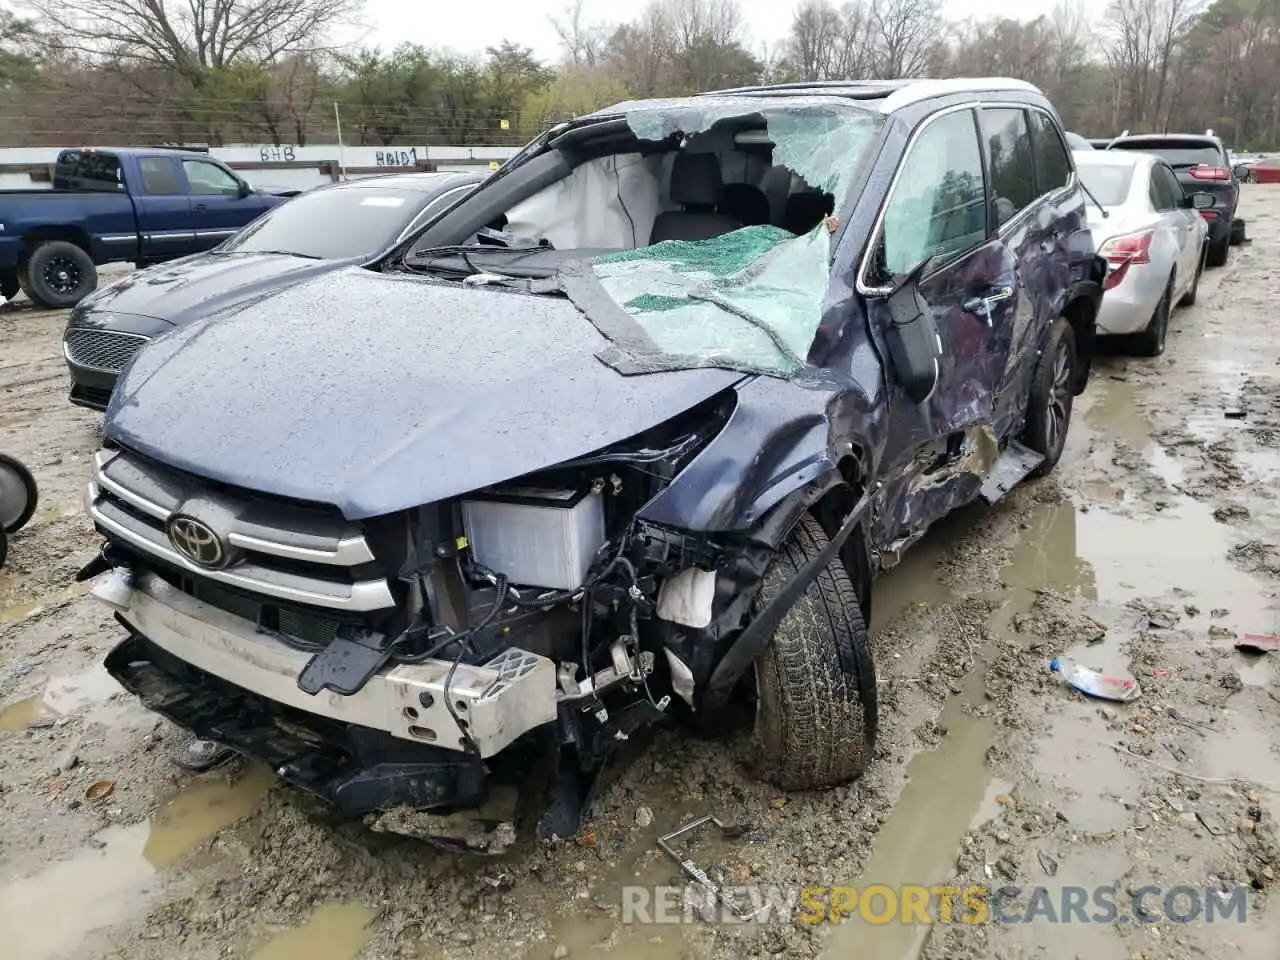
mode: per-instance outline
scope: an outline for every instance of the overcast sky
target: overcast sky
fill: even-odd
[[[443,47],[466,53],[477,53],[505,38],[530,46],[541,59],[554,60],[559,56],[557,37],[548,19],[564,10],[564,0],[476,0],[472,3],[423,2],[411,3],[406,0],[366,0],[366,42],[390,49],[400,42],[412,42],[431,47]],[[762,42],[775,43],[787,30],[796,4],[791,0],[739,0],[750,32],[750,47],[758,52]],[[952,18],[1002,16],[1028,18],[1051,11],[1055,0],[948,0],[946,14]],[[615,23],[633,18],[645,4],[645,0],[586,0],[587,19]],[[1086,0],[1088,10],[1099,8],[1104,0]]]

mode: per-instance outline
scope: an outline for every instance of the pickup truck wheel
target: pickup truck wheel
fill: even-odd
[[[850,781],[862,773],[872,757],[878,721],[876,680],[867,630],[862,617],[858,596],[839,558],[822,570],[785,617],[756,664],[756,715],[748,762],[759,777],[785,790],[804,790],[828,787]],[[766,573],[756,604],[759,608],[779,593],[788,581],[829,543],[828,538],[817,521],[807,514],[793,531]]]
[[[60,309],[72,307],[96,288],[97,282],[96,266],[88,253],[75,244],[65,241],[48,241],[36,248],[29,258],[27,266],[27,293],[37,302],[52,309]]]
[[[1066,318],[1058,318],[1054,324],[1044,350],[1038,359],[1033,375],[1024,429],[1021,440],[1026,447],[1043,455],[1044,459],[1031,473],[1030,477],[1041,477],[1052,471],[1062,454],[1072,414],[1076,377],[1077,355],[1074,333]]]

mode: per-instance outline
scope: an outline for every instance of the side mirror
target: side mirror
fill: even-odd
[[[249,183],[243,180],[239,180],[238,197],[242,199],[248,197],[254,192],[253,189]]]
[[[1190,195],[1188,199],[1188,206],[1193,209],[1198,210],[1204,210],[1212,208],[1215,202],[1215,198],[1212,194],[1205,192],[1197,192]]]
[[[1248,166],[1244,164],[1237,164],[1232,169],[1232,173],[1237,180],[1242,180],[1246,179],[1250,171]]]
[[[918,283],[931,259],[925,259],[911,269],[885,298],[889,321],[884,333],[895,377],[909,398],[919,405],[927,400],[935,388],[939,374],[940,341],[931,307],[920,292]]]

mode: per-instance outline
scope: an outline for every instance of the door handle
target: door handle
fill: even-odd
[[[984,315],[990,325],[990,311],[995,304],[1012,298],[1014,293],[1011,286],[994,287],[984,297],[975,297],[965,300],[961,305],[963,310],[970,313]]]
[[[196,210],[204,210],[208,209],[208,204],[203,202],[194,204],[193,208]]]

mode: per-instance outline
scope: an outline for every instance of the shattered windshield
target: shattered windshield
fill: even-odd
[[[820,323],[836,222],[828,218],[842,205],[884,118],[843,98],[797,97],[778,102],[744,97],[707,98],[642,102],[622,108],[630,129],[640,141],[678,140],[679,148],[671,158],[663,209],[656,214],[649,245],[591,257],[588,268],[562,270],[562,288],[613,344],[599,358],[622,373],[634,373],[711,366],[789,377],[801,370]],[[763,200],[758,211],[741,201],[727,202],[735,187],[743,198]]]

